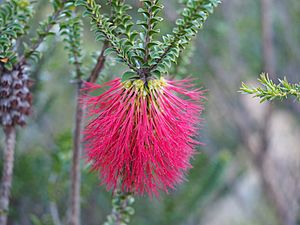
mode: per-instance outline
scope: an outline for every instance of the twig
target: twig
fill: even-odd
[[[151,23],[151,19],[153,18],[153,14],[152,9],[150,6],[148,9],[149,16],[150,15],[148,19],[147,20],[147,27],[146,34],[144,40],[144,47],[145,51],[144,60],[146,62],[148,62],[149,58],[150,51],[149,50],[148,45],[152,40],[150,33],[150,32],[153,27]],[[153,5],[153,0],[152,3]]]
[[[106,41],[105,41],[100,54],[97,60],[97,62],[90,75],[87,80],[87,82],[95,83],[97,80],[101,71],[103,70],[106,59],[106,57],[104,55],[105,50],[109,47],[109,43]]]
[[[16,139],[16,131],[14,127],[8,127],[4,129],[5,135],[5,144],[4,148],[3,165],[2,179],[0,189],[0,225],[6,225],[7,223],[7,219],[9,207],[9,201],[12,183],[13,172],[14,156],[15,147]]]
[[[156,60],[155,64],[154,64],[148,69],[151,71],[155,70],[159,64],[160,63],[162,62],[164,58],[165,58],[172,48],[175,42],[175,41],[170,44],[168,46],[164,51],[162,55]]]

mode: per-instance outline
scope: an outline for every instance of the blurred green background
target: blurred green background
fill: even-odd
[[[268,114],[268,103],[261,104],[248,96],[241,95],[238,91],[242,81],[255,85],[256,78],[264,69],[262,30],[263,14],[260,0],[224,0],[207,22],[191,48],[193,55],[190,62],[179,70],[175,70],[178,78],[191,75],[197,78],[198,84],[208,90],[204,120],[199,140],[206,145],[199,147],[199,153],[193,160],[194,167],[187,176],[187,181],[169,194],[162,194],[159,200],[146,197],[137,197],[135,205],[136,213],[132,220],[131,225],[293,225],[300,224],[300,123],[300,105],[291,99],[284,102],[272,103],[272,114]],[[14,175],[9,225],[57,225],[57,213],[62,224],[66,224],[69,206],[70,170],[75,104],[75,86],[72,82],[73,67],[69,65],[61,38],[57,35],[46,42],[42,47],[46,52],[42,60],[34,69],[32,76],[35,80],[34,93],[34,113],[25,129],[19,130]],[[270,8],[272,23],[275,73],[279,79],[285,76],[292,82],[299,82],[300,58],[300,0],[273,0]],[[99,186],[97,175],[89,173],[89,169],[83,163],[82,192],[82,225],[98,225],[103,223],[111,208],[111,193],[107,193],[104,187]],[[100,51],[102,46],[95,41],[87,20],[85,20],[83,45],[86,56],[86,71],[87,77],[94,62],[90,56]],[[180,5],[174,0],[163,0],[165,20],[161,29],[163,33],[169,32],[174,24]],[[99,83],[121,75],[125,68],[108,57],[105,70],[99,79]],[[32,36],[38,24],[52,8],[48,1],[40,0],[37,4],[37,14],[32,22]],[[131,0],[133,6],[132,15],[137,20],[136,8],[140,2]],[[4,137],[1,132],[1,144]],[[266,154],[255,154],[262,151]]]

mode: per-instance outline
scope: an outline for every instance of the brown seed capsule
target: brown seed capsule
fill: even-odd
[[[11,116],[7,113],[5,113],[2,117],[2,124],[5,126],[11,126],[12,124],[12,120]]]
[[[16,89],[21,89],[23,86],[23,82],[20,80],[15,80],[13,83],[13,88]]]
[[[10,92],[10,90],[7,86],[7,88],[1,88],[0,91],[0,96],[1,98],[5,98],[9,96]]]
[[[20,113],[16,111],[12,111],[11,116],[12,114],[12,119],[14,126],[16,123],[17,125],[20,118],[21,114]]]
[[[3,74],[0,80],[0,85],[3,87],[9,87],[11,85],[12,81],[12,77],[8,74],[4,74],[4,76]]]
[[[27,74],[28,72],[27,67],[23,66],[16,68],[12,71],[8,71],[4,68],[0,68],[1,72],[0,81],[0,125],[7,127],[15,126],[17,125],[24,126],[26,123],[26,116],[30,115],[31,111],[32,97],[29,88],[33,83],[33,81],[29,79]]]
[[[10,101],[11,105],[11,108],[14,109],[18,109],[18,108],[20,104],[20,99],[18,97],[14,96],[13,96]]]
[[[22,127],[26,125],[25,118],[23,115],[21,115],[17,123],[18,123],[18,125],[22,126]]]
[[[8,112],[11,106],[11,104],[9,100],[10,99],[3,99],[1,100],[0,101],[0,110],[4,112]]]

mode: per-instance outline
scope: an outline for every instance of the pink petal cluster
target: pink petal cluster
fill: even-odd
[[[190,160],[195,152],[194,146],[200,143],[193,139],[197,132],[201,121],[200,116],[202,109],[203,91],[195,89],[189,80],[182,80],[174,81],[162,79],[149,81],[146,85],[140,80],[121,82],[119,78],[102,85],[86,83],[85,94],[83,100],[90,121],[85,128],[85,147],[89,163],[92,165],[92,169],[99,172],[102,183],[106,185],[108,189],[115,189],[120,185],[123,192],[131,192],[142,195],[146,193],[150,195],[158,195],[161,190],[168,192],[168,189],[172,189],[184,179],[185,172],[191,167]],[[105,92],[97,96],[93,95],[98,90],[107,88]]]

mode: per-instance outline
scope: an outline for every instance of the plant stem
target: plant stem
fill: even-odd
[[[104,66],[104,65],[106,58],[104,55],[105,50],[109,47],[109,43],[106,41],[105,41],[100,54],[97,60],[97,62],[88,79],[87,78],[87,82],[95,83],[97,80],[101,71],[103,70]]]
[[[83,114],[83,110],[80,104],[80,92],[82,84],[82,81],[78,81],[77,87],[76,106],[75,124],[73,144],[73,158],[72,162],[71,183],[71,216],[70,225],[80,225],[80,203],[81,175],[80,165],[81,151],[81,142],[82,126]]]
[[[76,99],[76,105],[75,126],[73,142],[73,153],[71,181],[71,208],[70,225],[80,225],[80,200],[81,178],[81,174],[80,161],[82,149],[81,145],[82,129],[84,110],[83,112],[83,107],[80,102],[81,89],[83,81],[79,80],[77,84],[77,88],[76,90],[77,94]],[[104,52],[109,46],[106,41],[103,46],[100,54],[98,58],[97,62],[88,79],[86,80],[89,82],[95,83],[99,75],[104,67],[105,59]],[[76,69],[77,72],[81,70]]]
[[[130,215],[131,217],[134,213],[134,209],[132,207],[132,206],[134,202],[134,198],[132,194],[130,193],[124,193],[118,190],[115,190],[113,194],[112,205],[113,206],[111,214],[110,213],[107,217],[107,221],[103,224],[106,225],[125,225],[129,223],[130,221]]]
[[[3,158],[3,166],[2,179],[0,189],[0,225],[6,225],[7,223],[7,219],[9,207],[9,201],[11,190],[13,173],[14,155],[16,140],[16,131],[14,127],[8,127],[4,129],[5,135],[5,142]]]
[[[148,19],[147,20],[147,28],[145,37],[144,42],[145,55],[144,56],[144,62],[147,63],[149,59],[149,56],[150,52],[148,46],[148,45],[152,40],[152,36],[151,38],[150,32],[153,27],[151,23],[151,19],[153,18],[153,14],[152,9],[150,6],[148,9],[149,16],[150,15]],[[152,2],[151,0],[152,4],[154,4],[153,1]]]

